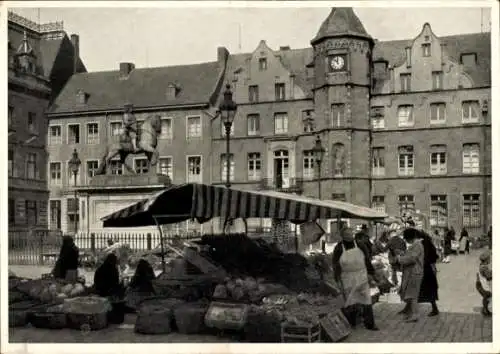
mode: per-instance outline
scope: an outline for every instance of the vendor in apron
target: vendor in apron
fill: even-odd
[[[333,267],[335,279],[340,286],[345,300],[343,311],[351,326],[355,328],[358,307],[362,309],[365,327],[370,330],[378,330],[375,324],[370,291],[369,277],[374,276],[374,270],[369,257],[369,252],[364,244],[358,244],[354,239],[354,230],[345,226],[340,232],[342,239],[335,247],[333,254]]]

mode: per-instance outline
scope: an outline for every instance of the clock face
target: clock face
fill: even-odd
[[[333,70],[339,70],[344,69],[345,65],[345,58],[342,56],[337,56],[339,55],[331,57],[330,65]]]

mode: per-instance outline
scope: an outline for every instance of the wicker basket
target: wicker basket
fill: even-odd
[[[191,304],[186,304],[178,306],[174,311],[175,322],[179,332],[185,334],[198,334],[203,332],[206,328],[204,321],[205,315],[209,306],[202,304],[197,304],[193,303]]]
[[[171,333],[172,329],[173,312],[170,308],[159,305],[147,305],[140,308],[136,321],[135,326],[135,332],[143,334],[166,334]]]
[[[67,323],[67,318],[65,313],[57,312],[52,312],[46,311],[48,312],[35,312],[30,315],[30,322],[33,326],[38,328],[55,329],[62,329],[66,327]]]
[[[102,312],[100,313],[87,314],[75,313],[67,313],[67,324],[68,328],[81,330],[84,331],[105,329],[108,325],[108,312]]]
[[[27,325],[28,323],[28,317],[29,311],[27,310],[10,310],[9,313],[9,319],[8,317],[9,323],[9,327],[23,327]]]

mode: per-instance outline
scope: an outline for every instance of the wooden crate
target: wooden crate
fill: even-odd
[[[321,327],[319,323],[315,324],[301,325],[296,325],[285,322],[281,325],[281,343],[302,342],[313,343],[321,341]]]

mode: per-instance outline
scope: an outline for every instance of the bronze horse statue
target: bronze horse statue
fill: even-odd
[[[114,142],[108,145],[105,153],[101,160],[100,165],[95,175],[101,175],[105,174],[112,159],[119,155],[120,164],[125,166],[128,171],[135,174],[137,172],[126,163],[126,158],[130,155],[145,154],[148,162],[148,171],[151,172],[153,167],[157,165],[159,154],[157,150],[158,137],[161,132],[161,120],[158,115],[154,115],[148,117],[138,129],[137,136],[137,150],[134,151],[130,135],[123,129],[119,137],[119,142]]]

